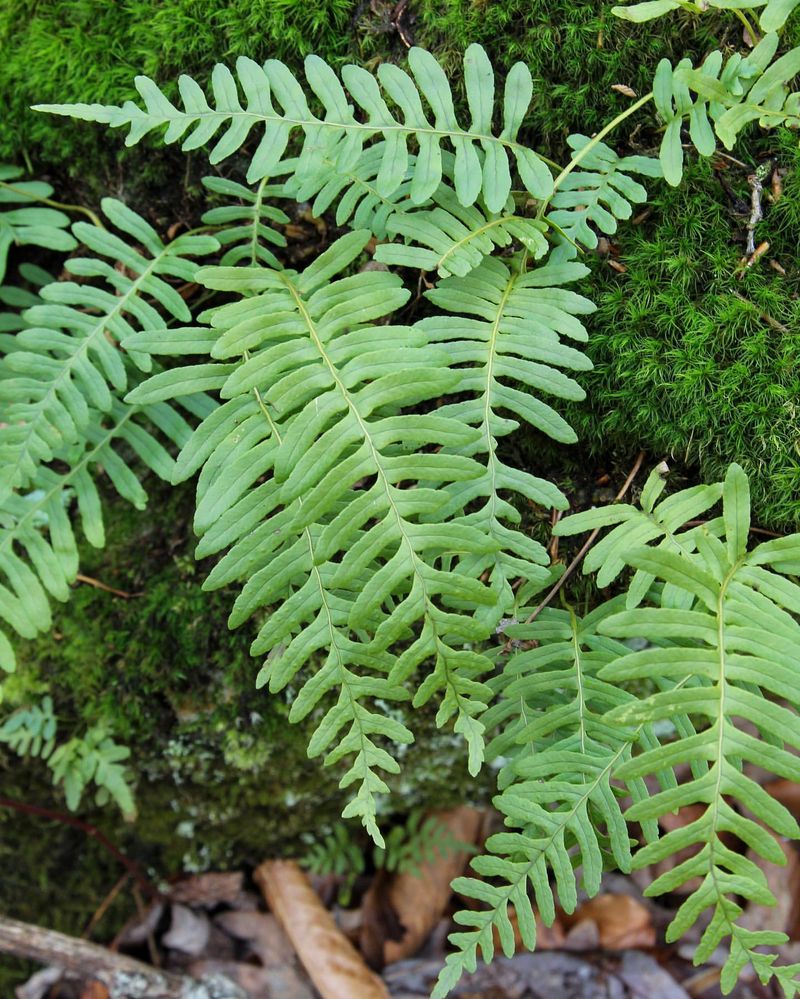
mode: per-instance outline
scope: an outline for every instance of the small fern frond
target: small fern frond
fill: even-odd
[[[220,260],[220,264],[227,266],[245,261],[250,264],[262,264],[279,269],[281,265],[270,247],[286,248],[286,236],[274,228],[274,224],[285,225],[291,221],[284,212],[268,203],[267,198],[285,196],[282,185],[268,185],[264,179],[253,189],[226,178],[218,177],[204,177],[202,183],[210,191],[236,201],[212,208],[203,215],[202,220],[206,225],[218,227],[213,234],[225,251]]]
[[[114,800],[124,815],[129,818],[136,813],[127,773],[121,762],[129,757],[130,751],[125,747],[116,744],[104,728],[97,726],[90,728],[84,737],[75,737],[60,745],[56,746],[57,724],[51,696],[45,696],[39,704],[19,708],[6,718],[0,726],[0,744],[6,745],[22,757],[32,756],[47,762],[53,773],[53,785],[63,784],[69,809],[75,811],[88,784],[93,781],[98,788],[97,803],[102,806],[109,798]]]
[[[120,107],[93,104],[40,105],[35,109],[130,129],[126,142],[133,145],[152,130],[166,127],[165,142],[181,141],[185,151],[206,145],[224,125],[228,128],[211,150],[210,161],[216,164],[240,150],[254,128],[264,132],[249,166],[248,182],[253,183],[277,173],[293,132],[302,131],[303,147],[294,169],[297,182],[314,186],[331,175],[327,162],[344,175],[358,164],[366,144],[377,137],[385,141],[375,189],[383,196],[390,196],[407,178],[409,140],[416,140],[418,151],[409,197],[421,205],[436,192],[442,178],[442,143],[455,153],[454,181],[460,204],[472,205],[481,193],[490,211],[501,212],[510,192],[512,163],[530,194],[543,200],[553,192],[551,171],[537,154],[516,139],[533,95],[532,77],[524,63],[514,64],[506,78],[502,106],[502,127],[494,132],[495,90],[493,69],[483,47],[473,43],[465,52],[463,81],[471,115],[470,127],[464,129],[457,119],[450,84],[434,56],[419,47],[408,52],[411,75],[389,62],[379,66],[376,77],[360,67],[349,65],[341,70],[344,86],[332,69],[316,55],[305,58],[305,74],[308,88],[324,109],[323,118],[312,112],[302,87],[285,64],[270,58],[262,66],[247,57],[237,60],[235,77],[224,65],[215,66],[211,80],[213,107],[198,84],[186,75],[178,79],[183,109],[175,107],[153,81],[140,75],[135,81],[144,106],[128,101]],[[400,117],[391,112],[387,99],[399,109]]]
[[[580,263],[546,264],[522,274],[497,257],[486,258],[465,278],[451,276],[425,295],[444,312],[421,321],[418,325],[431,343],[446,351],[452,365],[457,365],[459,401],[447,403],[436,412],[440,415],[477,429],[477,436],[466,447],[446,449],[481,461],[482,474],[445,486],[446,512],[470,507],[465,522],[494,541],[495,550],[472,557],[463,566],[472,576],[487,571],[497,601],[483,613],[493,627],[502,615],[514,613],[516,599],[512,584],[519,577],[543,586],[549,578],[546,551],[518,528],[521,513],[511,501],[564,509],[566,500],[557,488],[546,480],[507,465],[497,453],[497,442],[524,422],[558,440],[571,442],[576,436],[563,418],[540,396],[544,394],[567,399],[581,399],[585,395],[577,383],[560,370],[585,371],[592,365],[584,353],[561,342],[563,336],[583,342],[588,336],[579,318],[595,310],[587,299],[561,287],[589,273]]]
[[[54,251],[67,252],[75,248],[78,244],[68,230],[70,219],[64,212],[36,203],[50,198],[53,193],[52,187],[43,181],[21,181],[22,171],[14,167],[0,164],[0,285],[5,277],[9,250],[13,246],[31,245]]]
[[[664,176],[658,159],[637,155],[620,157],[612,148],[601,142],[594,145],[587,154],[582,151],[592,141],[585,135],[576,134],[568,137],[567,141],[573,152],[572,157],[581,156],[581,168],[570,173],[561,181],[550,202],[551,209],[546,217],[547,221],[559,229],[569,242],[564,248],[567,257],[574,256],[577,251],[571,244],[579,244],[589,249],[595,249],[598,244],[596,229],[609,236],[617,232],[617,221],[631,218],[633,205],[644,203],[648,197],[646,189],[628,175],[635,173],[654,178]]]
[[[444,998],[464,971],[474,971],[479,950],[485,962],[493,959],[496,934],[505,953],[510,956],[516,948],[508,908],[513,907],[524,944],[532,950],[536,942],[536,927],[529,891],[531,887],[541,919],[550,926],[555,918],[555,896],[549,880],[552,872],[560,905],[570,913],[577,903],[576,868],[580,864],[584,888],[591,896],[599,891],[605,852],[609,849],[618,868],[631,869],[629,836],[612,778],[637,743],[652,749],[656,742],[648,726],[608,724],[606,713],[635,701],[623,688],[599,679],[600,671],[628,651],[625,646],[600,635],[597,629],[624,606],[619,597],[579,620],[572,611],[545,610],[533,624],[511,626],[507,631],[515,642],[537,642],[537,647],[513,654],[500,675],[490,681],[497,698],[483,717],[488,729],[501,729],[487,748],[487,757],[506,760],[498,776],[501,792],[494,802],[512,831],[495,834],[486,842],[487,853],[470,864],[481,879],[466,876],[453,882],[454,891],[485,906],[460,912],[454,918],[467,929],[449,937],[456,950],[449,956],[432,996]],[[638,803],[648,794],[641,777],[626,782],[626,792]],[[645,828],[651,839],[657,832],[654,821]]]
[[[167,278],[193,280],[197,266],[188,255],[212,253],[219,245],[212,237],[184,235],[165,245],[147,222],[120,202],[106,198],[101,205],[108,220],[130,240],[142,246],[141,252],[117,234],[80,222],[73,226],[74,234],[97,256],[72,258],[64,264],[71,273],[82,278],[101,278],[105,286],[83,282],[56,282],[41,289],[42,304],[33,306],[24,316],[29,327],[17,335],[14,349],[1,361],[6,375],[0,382],[0,399],[6,424],[0,431],[0,501],[15,488],[26,488],[35,480],[39,464],[51,461],[58,450],[82,440],[92,411],[111,412],[115,399],[127,389],[129,368],[116,344],[139,327],[163,331],[167,325],[160,309],[170,317],[186,321],[191,318],[186,304]],[[132,352],[127,357],[142,371],[150,370],[150,357]]]
[[[376,839],[375,794],[387,790],[376,770],[396,771],[397,765],[375,738],[410,741],[411,732],[369,701],[402,701],[408,696],[404,683],[423,660],[433,659],[433,668],[416,694],[417,705],[441,691],[440,725],[455,715],[455,727],[470,743],[470,766],[474,773],[482,760],[481,714],[488,689],[477,677],[490,669],[489,661],[466,646],[487,635],[487,628],[461,609],[492,604],[494,595],[461,565],[494,549],[495,541],[462,519],[460,510],[439,514],[448,501],[444,486],[481,475],[481,466],[472,458],[436,448],[468,445],[479,435],[470,427],[434,412],[405,415],[402,408],[437,399],[458,381],[446,353],[428,344],[419,328],[372,325],[408,300],[397,276],[373,270],[336,278],[359,257],[371,236],[360,230],[339,239],[301,273],[255,268],[206,268],[198,276],[210,288],[243,296],[211,312],[213,332],[206,343],[211,362],[173,369],[154,376],[128,396],[129,402],[150,403],[204,387],[218,390],[225,403],[200,426],[178,460],[179,478],[201,468],[195,526],[201,537],[198,556],[231,547],[209,576],[207,588],[244,581],[229,621],[235,627],[257,613],[262,623],[251,652],[268,657],[257,681],[279,692],[306,666],[313,671],[292,703],[291,720],[303,719],[331,689],[340,695],[311,738],[311,756],[327,751],[327,763],[356,754],[342,786],[356,782],[359,790],[344,815],[358,815]],[[400,642],[404,649],[396,661],[386,651]]]
[[[512,198],[502,212],[490,212],[478,202],[468,207],[462,206],[451,187],[443,183],[432,197],[433,207],[412,211],[396,209],[388,217],[385,227],[388,236],[403,237],[407,243],[383,243],[376,248],[375,259],[386,264],[405,266],[436,272],[442,278],[455,275],[464,277],[497,249],[507,247],[515,240],[524,245],[536,260],[548,253],[549,245],[544,235],[547,227],[543,222],[516,214]]]
[[[782,28],[791,14],[800,4],[800,0],[710,0],[704,3],[699,0],[662,0],[641,0],[625,6],[616,6],[612,8],[612,13],[619,17],[638,23],[651,20],[678,10],[694,9],[698,13],[711,9],[750,11],[755,8],[763,8],[759,17],[760,27],[766,32],[775,32]]]

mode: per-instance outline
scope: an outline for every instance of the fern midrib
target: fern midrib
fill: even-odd
[[[351,413],[357,422],[370,453],[389,508],[395,520],[404,547],[411,561],[414,578],[419,581],[425,610],[424,615],[432,630],[437,650],[444,664],[446,684],[452,692],[460,711],[468,712],[461,706],[466,702],[453,682],[446,652],[447,647],[440,637],[433,611],[435,606],[428,592],[424,573],[420,570],[421,562],[407,533],[408,522],[400,514],[396,506],[380,453],[374,444],[368,428],[329,356],[316,328],[316,324],[297,288],[284,274],[278,275],[291,294],[307,328],[310,336],[334,383],[344,399]]]
[[[222,120],[248,118],[267,127],[273,123],[303,128],[324,128],[342,131],[363,131],[372,136],[377,134],[402,133],[409,135],[424,135],[483,143],[496,143],[514,151],[519,150],[535,155],[544,162],[548,162],[533,150],[519,142],[494,135],[457,129],[447,129],[430,126],[414,126],[403,123],[364,123],[353,121],[322,120],[312,116],[307,119],[257,113],[246,110],[213,110],[198,112],[179,112],[175,115],[154,114],[137,106],[136,110],[159,123],[183,122],[187,117],[194,121],[218,117]],[[133,117],[127,117],[128,124],[133,122]],[[112,110],[121,111],[118,107],[112,106]]]
[[[501,217],[497,219],[491,220],[484,225],[470,232],[452,245],[439,259],[436,264],[437,270],[441,267],[447,259],[455,253],[461,248],[491,229],[496,228],[521,217],[514,214]]]
[[[114,307],[100,317],[94,327],[80,342],[77,348],[64,363],[60,371],[38,403],[36,414],[27,424],[27,433],[17,448],[17,459],[10,471],[6,486],[0,486],[0,498],[7,487],[9,491],[20,485],[17,476],[23,457],[27,452],[34,430],[45,419],[51,403],[64,379],[71,374],[77,361],[87,355],[89,348],[96,338],[105,335],[107,325],[116,316],[125,310],[127,303],[136,296],[142,283],[154,272],[157,265],[169,254],[171,243],[156,257],[151,260],[146,268],[119,299]]]
[[[264,197],[264,190],[270,177],[264,177],[259,183],[255,193],[255,199],[253,205],[253,216],[252,233],[250,243],[251,266],[258,266],[258,228],[260,223],[261,213]]]
[[[580,752],[585,755],[586,751],[586,733],[585,720],[586,704],[583,680],[582,659],[578,621],[574,609],[570,606],[568,610],[570,617],[571,639],[574,656],[576,683],[576,694],[578,705]],[[582,778],[585,783],[586,777],[583,773]]]

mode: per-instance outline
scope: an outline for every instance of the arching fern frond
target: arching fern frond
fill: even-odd
[[[582,152],[591,141],[586,135],[574,134],[566,139],[573,152],[572,158],[582,156],[580,169],[570,173],[560,183],[551,200],[547,220],[559,228],[569,241],[564,248],[566,257],[574,256],[577,251],[571,244],[578,244],[593,250],[598,244],[597,230],[607,235],[616,233],[618,220],[628,220],[632,214],[632,206],[647,201],[647,190],[628,175],[636,173],[651,177],[663,177],[661,165],[657,159],[636,155],[621,157],[605,143],[597,143],[587,152]]]
[[[524,944],[532,950],[536,943],[536,927],[529,890],[533,891],[539,915],[548,926],[555,919],[555,899],[549,876],[553,874],[559,903],[569,913],[577,903],[575,866],[580,865],[584,889],[591,895],[599,892],[605,854],[610,852],[617,868],[631,869],[629,836],[618,798],[624,793],[610,782],[621,764],[630,758],[633,746],[655,747],[655,737],[646,725],[608,724],[606,713],[635,700],[623,688],[600,679],[599,672],[628,651],[624,645],[598,634],[603,622],[625,605],[616,597],[581,620],[571,611],[545,610],[533,624],[511,626],[507,631],[514,641],[537,642],[537,647],[515,653],[491,684],[497,699],[483,717],[488,730],[500,730],[487,747],[487,757],[506,760],[499,774],[500,793],[493,801],[512,831],[495,834],[486,843],[487,852],[470,863],[475,873],[491,881],[462,876],[453,883],[454,891],[484,906],[457,913],[456,922],[467,928],[449,937],[456,950],[449,956],[433,994],[434,999],[446,996],[465,970],[474,971],[479,950],[485,962],[493,958],[496,935],[504,952],[510,956],[516,947],[508,908],[513,907]],[[643,779],[631,778],[624,791],[638,802],[647,796]],[[653,820],[644,829],[651,839],[658,833]]]
[[[135,81],[144,106],[128,101],[120,107],[93,104],[39,105],[36,109],[130,129],[126,142],[133,145],[151,130],[166,127],[165,142],[179,141],[186,150],[206,145],[224,125],[228,128],[211,150],[211,163],[219,162],[238,151],[255,128],[262,134],[247,175],[251,183],[276,174],[294,131],[302,132],[303,147],[294,171],[299,184],[316,184],[331,173],[325,162],[334,162],[336,172],[347,173],[357,165],[367,143],[376,138],[384,141],[376,188],[381,196],[390,196],[407,178],[409,140],[415,140],[419,150],[410,189],[411,200],[420,205],[436,192],[442,177],[442,143],[455,153],[454,185],[460,203],[470,205],[482,194],[490,212],[502,211],[511,189],[511,169],[514,164],[525,188],[536,198],[547,198],[553,189],[550,170],[535,152],[516,140],[533,94],[532,76],[525,65],[517,62],[507,74],[502,103],[502,128],[494,131],[495,99],[494,73],[485,51],[475,43],[465,51],[463,80],[471,115],[468,129],[457,120],[450,84],[433,55],[415,47],[407,53],[411,75],[389,62],[378,66],[377,78],[360,67],[349,65],[342,69],[342,82],[322,59],[309,55],[305,62],[306,83],[325,113],[320,118],[312,111],[303,88],[284,63],[270,58],[262,66],[247,58],[237,60],[235,77],[224,65],[216,65],[211,80],[213,107],[198,84],[186,75],[178,79],[183,110],[172,104],[153,81],[140,75]],[[400,115],[393,113],[387,100],[399,109]]]
[[[440,724],[455,715],[455,728],[468,739],[473,773],[482,762],[481,714],[488,688],[475,677],[490,668],[489,661],[466,647],[488,633],[464,608],[493,603],[493,594],[473,575],[459,570],[462,563],[491,551],[496,543],[453,511],[439,515],[448,498],[443,486],[481,475],[481,466],[469,457],[437,448],[466,446],[478,436],[471,427],[435,412],[404,415],[402,408],[438,398],[458,382],[445,352],[428,345],[421,329],[373,324],[409,298],[396,276],[374,271],[336,278],[360,256],[371,233],[360,230],[338,240],[301,273],[260,268],[206,268],[198,276],[210,288],[243,296],[211,313],[210,363],[169,370],[146,381],[128,399],[148,403],[195,391],[199,380],[227,401],[198,428],[177,464],[181,478],[201,467],[195,528],[202,537],[198,555],[232,547],[211,573],[207,587],[244,581],[229,622],[235,627],[257,613],[263,621],[251,651],[268,657],[258,680],[279,692],[306,666],[313,670],[293,702],[290,718],[304,718],[331,689],[340,695],[311,740],[311,756],[328,750],[327,763],[356,754],[342,785],[358,782],[358,791],[345,814],[357,814],[376,838],[375,794],[387,788],[375,770],[396,770],[396,763],[373,737],[407,741],[411,736],[404,726],[367,704],[375,699],[401,700],[408,696],[403,683],[425,659],[434,662],[414,701],[419,704],[441,691]],[[395,661],[386,651],[400,643],[403,652]],[[147,348],[146,336],[137,336],[131,345]],[[157,352],[158,336],[148,340]]]
[[[589,273],[580,263],[546,264],[522,274],[495,257],[485,259],[465,278],[450,277],[425,295],[445,313],[423,319],[419,325],[431,342],[445,350],[452,365],[457,365],[459,401],[446,404],[437,413],[477,429],[477,438],[466,447],[447,449],[477,458],[482,464],[481,475],[446,486],[447,512],[474,506],[464,521],[494,540],[496,548],[464,563],[470,574],[488,571],[497,602],[484,613],[493,626],[503,614],[512,614],[516,601],[512,583],[519,577],[542,586],[549,577],[545,550],[518,528],[521,513],[509,499],[563,509],[567,501],[552,483],[506,464],[497,453],[497,440],[511,433],[521,421],[561,441],[574,441],[574,433],[563,418],[540,395],[579,400],[585,395],[577,383],[560,370],[587,371],[592,365],[584,353],[561,342],[562,335],[580,341],[588,337],[579,317],[595,310],[587,299],[561,287]]]
[[[760,905],[775,904],[765,876],[758,864],[732,848],[727,837],[734,836],[765,861],[785,865],[785,855],[769,830],[780,836],[800,838],[800,825],[751,775],[752,766],[791,780],[800,780],[800,720],[797,713],[800,700],[796,679],[800,665],[800,628],[794,616],[800,613],[800,586],[781,573],[782,564],[794,567],[800,554],[800,535],[747,552],[750,519],[748,480],[738,465],[730,466],[722,492],[724,529],[720,538],[700,528],[693,554],[633,545],[626,555],[627,563],[693,595],[690,611],[658,607],[623,611],[608,618],[599,629],[617,638],[668,639],[670,646],[632,652],[603,667],[600,677],[612,683],[645,682],[651,677],[691,678],[684,688],[667,689],[611,710],[609,724],[632,725],[657,722],[683,712],[693,718],[698,732],[663,749],[651,749],[625,762],[616,772],[621,779],[641,779],[667,764],[693,764],[693,779],[633,804],[626,814],[628,821],[652,821],[685,805],[702,806],[700,817],[641,849],[634,860],[637,868],[656,863],[692,846],[696,852],[648,886],[648,896],[674,890],[695,877],[701,881],[682,904],[668,930],[668,941],[683,935],[707,908],[713,912],[693,959],[700,964],[726,939],[731,943],[720,981],[724,993],[732,990],[744,965],[750,962],[764,983],[774,975],[793,992],[797,990],[796,969],[775,967],[775,957],[756,948],[779,945],[787,939],[783,933],[750,930],[737,924],[743,900]]]
[[[283,248],[287,245],[285,235],[274,228],[274,224],[285,225],[291,221],[283,211],[268,203],[268,198],[285,196],[282,185],[268,185],[265,178],[253,189],[226,178],[209,176],[203,178],[203,184],[208,190],[237,201],[212,208],[203,215],[202,219],[205,224],[221,228],[215,231],[215,236],[225,251],[220,260],[221,265],[232,265],[245,261],[252,264],[262,263],[279,269],[281,265],[270,247],[274,246]]]
[[[54,251],[67,252],[75,248],[78,243],[68,231],[70,219],[64,212],[38,203],[43,199],[50,199],[54,189],[43,181],[21,181],[22,171],[15,167],[0,165],[0,284],[5,276],[9,250],[14,245],[31,245]]]
[[[117,345],[121,339],[139,328],[165,330],[166,316],[186,321],[191,317],[185,302],[167,279],[193,280],[197,265],[188,255],[208,253],[219,247],[213,237],[184,235],[165,245],[149,224],[120,202],[105,198],[102,205],[105,216],[126,238],[79,221],[72,231],[96,257],[74,257],[64,264],[77,278],[100,278],[103,284],[56,282],[41,289],[42,304],[35,305],[24,314],[28,327],[16,337],[15,348],[2,361],[5,376],[0,383],[0,400],[6,425],[0,429],[0,500],[16,488],[25,488],[34,482],[39,464],[51,461],[57,450],[82,440],[92,411],[109,412],[128,386],[128,367]],[[150,357],[132,352],[128,356],[142,372],[150,369]]]

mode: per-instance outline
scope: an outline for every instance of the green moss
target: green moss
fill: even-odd
[[[693,165],[682,187],[674,191],[662,185],[653,191],[652,214],[645,225],[625,227],[619,234],[619,258],[628,271],[618,275],[605,264],[597,268],[590,294],[600,305],[592,320],[589,350],[596,369],[582,378],[589,399],[568,414],[580,437],[598,453],[614,448],[644,447],[656,458],[664,456],[695,466],[704,480],[720,479],[728,462],[739,461],[750,476],[755,517],[766,527],[796,529],[800,524],[800,350],[797,331],[800,320],[800,272],[796,255],[800,194],[800,158],[794,146],[783,161],[789,168],[784,195],[772,208],[765,199],[766,218],[757,228],[756,242],[770,241],[769,253],[749,270],[741,267],[748,205],[743,215],[733,212],[708,162]],[[731,178],[737,192],[746,199],[750,192],[741,172]],[[769,265],[775,259],[787,272],[782,276]]]

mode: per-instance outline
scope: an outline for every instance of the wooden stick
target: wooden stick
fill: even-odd
[[[159,970],[130,957],[116,953],[94,943],[34,925],[0,916],[0,952],[27,959],[46,965],[55,965],[84,979],[93,977],[107,986],[112,999],[135,995],[139,999],[183,999],[189,995],[189,987],[194,984],[191,979]]]

